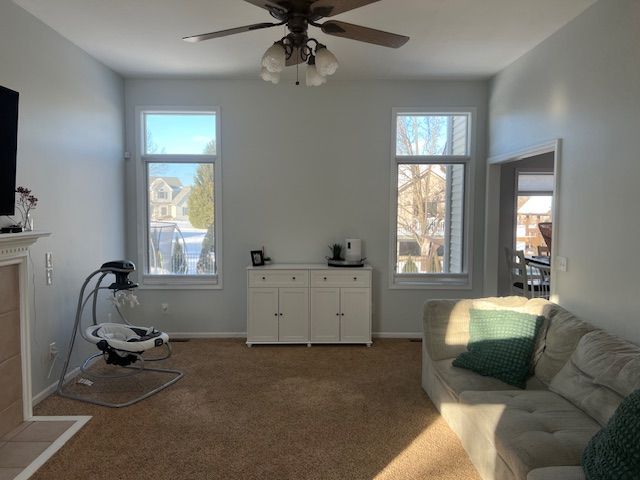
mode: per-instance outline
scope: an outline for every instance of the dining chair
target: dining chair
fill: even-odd
[[[514,250],[505,246],[505,251],[510,278],[510,289],[511,293],[529,298],[544,298],[548,299],[550,294],[550,268],[542,265],[529,263],[525,258],[524,251],[520,250]]]
[[[550,251],[548,246],[544,245],[541,245],[537,246],[537,251],[539,256],[550,256]]]
[[[538,228],[541,234],[546,245],[551,252],[552,248],[552,222],[538,222]]]
[[[548,300],[550,297],[550,285],[551,271],[550,266],[544,266],[546,265],[528,263],[529,272],[533,288],[531,289],[532,297],[530,298],[543,298]]]

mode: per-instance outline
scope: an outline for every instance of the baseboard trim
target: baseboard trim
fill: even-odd
[[[50,385],[43,390],[32,398],[32,406],[34,407],[40,403],[45,399],[56,391],[58,383],[58,381],[56,381]],[[70,378],[74,376],[80,371],[80,367],[76,367],[76,368],[66,374],[65,378],[65,382],[69,380]]]
[[[203,338],[203,339],[210,338],[246,338],[247,335],[246,332],[167,332],[170,338],[178,339]]]
[[[373,338],[388,339],[396,339],[417,338],[422,338],[422,332],[373,332],[372,335]]]
[[[246,338],[246,332],[167,332],[170,338],[178,339],[199,338],[205,339],[209,338],[213,339],[218,338]],[[422,338],[422,332],[374,332],[372,335],[373,338],[390,339],[397,338],[401,339],[408,338]]]

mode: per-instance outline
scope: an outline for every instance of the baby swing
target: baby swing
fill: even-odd
[[[62,396],[99,405],[117,408],[132,405],[162,390],[178,381],[183,375],[181,371],[146,367],[144,362],[164,360],[171,356],[171,349],[168,335],[151,327],[132,326],[126,319],[120,309],[120,304],[126,302],[134,307],[138,302],[131,290],[139,286],[129,279],[128,275],[135,270],[135,265],[129,261],[112,261],[104,264],[88,276],[82,286],[79,296],[74,326],[64,367],[58,383],[57,392]],[[114,403],[92,398],[84,398],[74,393],[64,391],[65,382],[76,337],[78,330],[86,341],[95,344],[99,351],[89,356],[83,363],[80,369],[84,374],[95,379],[104,379],[125,378],[147,371],[170,374],[172,378],[159,386],[123,403]],[[98,293],[106,289],[113,291],[112,299],[117,312],[124,323],[98,323],[96,317]],[[93,361],[101,356],[107,364],[119,366],[129,370],[125,373],[109,375],[98,373],[89,369]],[[82,316],[86,305],[92,298],[92,324],[82,330]],[[167,349],[166,354],[159,358],[146,359],[142,356],[146,351],[163,346]],[[101,273],[92,291],[85,296],[85,291],[92,278]],[[109,274],[115,275],[115,281],[108,286],[101,286],[102,281]],[[92,383],[85,381],[80,383]]]

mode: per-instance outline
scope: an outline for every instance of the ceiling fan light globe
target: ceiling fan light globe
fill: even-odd
[[[282,44],[276,42],[270,47],[266,51],[262,58],[261,65],[265,68],[270,72],[275,73],[283,71],[286,65],[286,53],[285,49]]]
[[[319,74],[315,65],[308,65],[306,72],[306,84],[308,87],[319,86],[326,83],[326,78]]]
[[[276,72],[271,72],[264,67],[263,66],[260,73],[260,77],[264,80],[271,83],[275,84],[279,83],[280,78],[280,74]]]
[[[333,53],[329,51],[326,47],[319,47],[316,51],[315,60],[317,69],[320,75],[325,76],[333,75],[337,71],[339,64],[337,59]]]

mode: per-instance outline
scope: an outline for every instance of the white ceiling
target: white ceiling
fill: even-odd
[[[332,18],[410,36],[409,43],[397,50],[325,35],[310,26],[310,34],[329,46],[342,64],[334,79],[388,78],[393,79],[446,78],[479,78],[493,75],[530,50],[592,4],[596,0],[384,0]],[[172,76],[235,78],[256,78],[260,59],[265,49],[284,34],[282,26],[194,44],[183,42],[180,37],[272,20],[267,11],[240,0],[13,0],[18,4],[102,62],[127,77]]]

